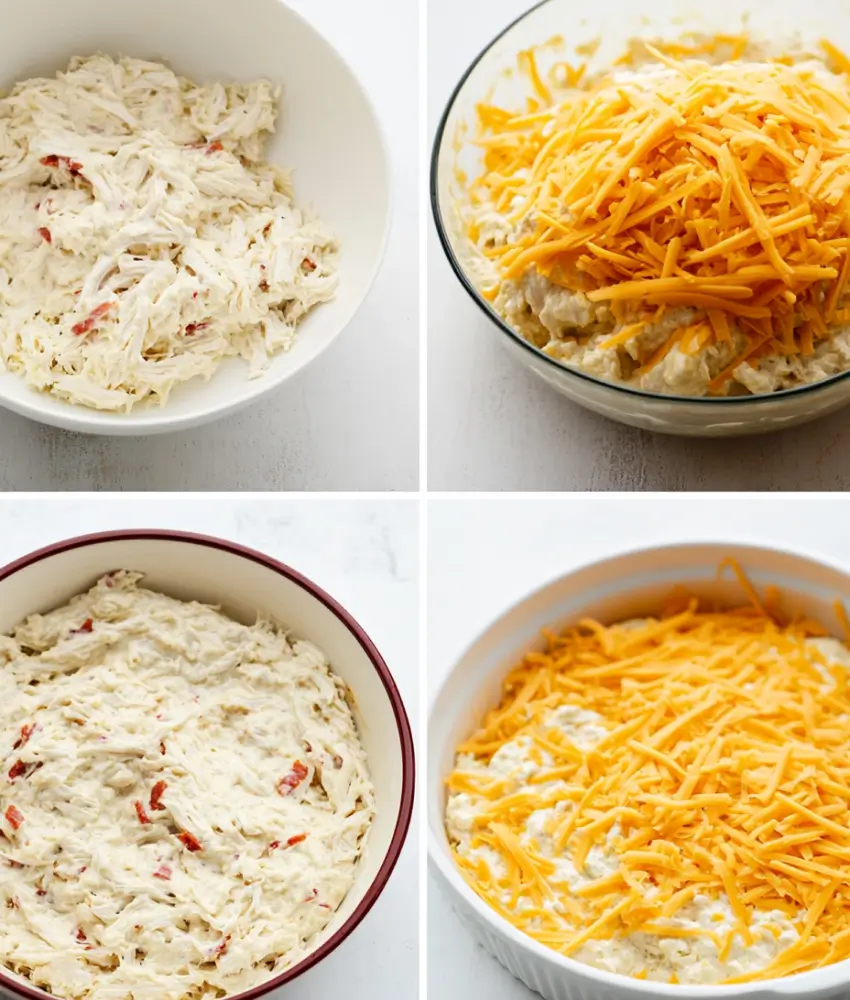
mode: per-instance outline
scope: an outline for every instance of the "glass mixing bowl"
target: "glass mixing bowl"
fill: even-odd
[[[433,149],[431,176],[431,202],[440,240],[456,276],[492,323],[501,343],[539,378],[578,404],[619,422],[652,431],[683,436],[718,437],[768,432],[802,424],[850,404],[850,371],[813,384],[768,395],[721,398],[685,397],[657,394],[606,381],[554,361],[513,329],[480,293],[468,266],[468,241],[460,225],[456,206],[461,195],[456,168],[474,177],[481,160],[470,143],[458,148],[458,138],[474,128],[476,104],[494,95],[514,106],[526,92],[520,81],[504,72],[515,69],[518,52],[560,35],[568,48],[602,39],[590,67],[609,65],[635,37],[676,37],[689,30],[717,33],[735,33],[746,27],[754,36],[783,40],[798,37],[811,45],[826,37],[841,49],[850,49],[850,3],[845,0],[821,0],[815,5],[757,2],[744,7],[734,0],[717,0],[697,11],[677,0],[656,0],[650,5],[635,5],[622,0],[598,0],[590,5],[577,5],[571,0],[545,0],[512,23],[477,56],[456,87],[441,118]],[[564,58],[564,53],[551,51],[547,56],[552,62]],[[537,55],[542,69],[546,68],[547,49]]]

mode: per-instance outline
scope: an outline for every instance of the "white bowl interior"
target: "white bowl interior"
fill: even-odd
[[[88,589],[102,574],[121,567],[145,573],[144,585],[178,598],[218,605],[235,620],[253,624],[259,614],[317,645],[326,655],[334,671],[346,682],[354,695],[356,721],[376,791],[376,816],[354,886],[331,922],[316,941],[313,951],[340,929],[351,916],[375,880],[389,850],[402,806],[402,748],[392,704],[383,683],[359,640],[329,608],[299,584],[246,557],[205,545],[179,540],[133,539],[94,543],[49,556],[0,581],[0,633],[4,633],[31,613],[42,613],[66,603],[71,597]]]
[[[613,983],[625,996],[646,992],[672,996],[730,996],[760,991],[763,983],[740,987],[698,987],[696,991],[654,983],[641,983],[582,966],[551,951],[512,928],[472,892],[459,873],[452,856],[444,826],[445,779],[452,770],[456,746],[478,728],[486,712],[498,702],[504,677],[528,650],[545,648],[541,633],[544,627],[556,630],[589,615],[605,623],[655,613],[679,585],[701,597],[732,603],[746,603],[747,597],[729,569],[718,579],[718,566],[725,557],[736,558],[759,592],[768,584],[781,588],[784,610],[816,618],[837,637],[843,634],[834,606],[837,597],[850,602],[850,573],[805,556],[752,546],[707,544],[685,544],[628,553],[578,570],[545,585],[499,617],[469,647],[451,671],[431,707],[428,735],[428,781],[429,853],[453,899],[514,947],[535,954],[539,960],[601,985]],[[774,995],[795,995],[802,988],[848,982],[848,962],[770,984]]]
[[[589,62],[591,70],[611,64],[635,37],[677,37],[690,29],[710,33],[741,31],[744,16],[752,35],[781,40],[797,36],[812,46],[825,37],[844,50],[850,47],[850,4],[845,0],[822,0],[815,5],[794,5],[761,0],[723,0],[699,6],[683,0],[655,0],[650,4],[628,4],[620,0],[600,0],[590,5],[577,5],[571,0],[549,0],[530,11],[486,50],[455,94],[437,154],[436,195],[445,233],[459,267],[472,288],[478,287],[468,241],[459,221],[457,205],[465,199],[455,171],[458,167],[471,179],[481,173],[482,153],[467,140],[475,136],[477,104],[489,101],[511,107],[522,106],[529,90],[526,81],[516,71],[518,52],[560,36],[566,40],[563,48],[542,48],[536,55],[542,73],[564,58],[575,65],[588,59],[574,54],[576,46],[598,40],[602,44]],[[704,437],[764,432],[790,427],[841,408],[850,402],[850,379],[839,376],[802,391],[771,396],[706,401],[623,391],[601,380],[579,374],[502,333],[504,344],[543,381],[577,402],[609,418],[656,432]],[[495,320],[497,315],[483,299],[481,303]],[[458,151],[456,140],[465,138]]]
[[[323,352],[350,321],[368,293],[383,258],[390,217],[390,170],[381,132],[368,97],[342,57],[315,29],[279,0],[148,0],[144,5],[123,0],[79,0],[70,6],[49,0],[34,0],[17,6],[0,34],[0,91],[31,76],[50,75],[66,67],[71,56],[103,52],[165,61],[176,71],[197,81],[270,79],[284,87],[283,105],[269,159],[293,170],[296,203],[316,210],[341,240],[340,289],[335,300],[316,309],[302,325],[294,349],[275,358],[263,378],[249,382],[247,365],[239,359],[228,360],[209,383],[194,381],[176,389],[166,408],[143,406],[131,414],[105,414],[72,405],[32,390],[16,374],[0,373],[0,404],[37,420],[89,433],[144,434],[194,426],[239,408],[282,383]]]

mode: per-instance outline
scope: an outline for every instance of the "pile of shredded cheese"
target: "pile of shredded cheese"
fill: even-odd
[[[609,625],[586,619],[558,635],[548,634],[544,652],[529,652],[505,680],[502,703],[488,714],[481,729],[459,748],[459,767],[449,776],[450,803],[460,795],[474,805],[466,849],[456,849],[463,835],[449,827],[459,865],[473,889],[514,926],[563,954],[586,960],[581,947],[597,942],[657,941],[702,936],[722,964],[735,942],[751,948],[766,926],[779,939],[779,922],[793,930],[767,964],[725,979],[732,982],[777,978],[850,958],[850,674],[827,654],[825,631],[816,621],[783,619],[779,594],[770,591],[763,602],[748,585],[750,605],[715,611],[685,597],[658,619]],[[729,902],[730,929],[675,919],[697,898]],[[485,767],[504,747],[524,744],[530,762],[524,774]],[[581,874],[598,857],[611,857],[605,875],[592,874],[574,890],[557,874],[561,855]],[[592,739],[569,739],[552,714],[567,711],[575,721],[597,719]],[[529,816],[549,816],[537,835],[529,835]],[[555,847],[546,857],[539,843],[545,836]]]
[[[478,109],[483,169],[468,191],[473,210],[467,217],[467,236],[493,265],[485,295],[492,300],[530,276],[543,279],[554,296],[565,291],[576,297],[572,313],[555,317],[577,337],[605,333],[595,344],[627,363],[608,376],[638,383],[673,351],[688,357],[714,350],[714,361],[701,393],[687,388],[681,394],[727,394],[741,365],[758,368],[763,359],[784,359],[780,388],[835,373],[829,366],[807,379],[799,370],[850,318],[845,295],[850,268],[850,82],[845,74],[850,62],[827,44],[828,62],[803,56],[743,61],[747,39],[720,38],[712,45],[647,47],[635,69],[592,75],[561,65],[561,86],[537,70],[534,51],[521,53],[534,95],[518,111],[483,103]],[[542,312],[545,307],[527,293],[514,311]],[[658,331],[666,315],[679,317]]]

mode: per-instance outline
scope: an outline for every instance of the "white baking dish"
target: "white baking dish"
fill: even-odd
[[[294,979],[334,950],[359,925],[383,890],[398,859],[408,831],[414,799],[414,754],[411,732],[400,694],[382,657],[362,628],[335,600],[296,571],[264,555],[223,540],[175,532],[126,530],[71,539],[31,554],[0,570],[0,633],[4,633],[31,613],[50,611],[91,586],[101,575],[119,567],[145,573],[145,585],[175,597],[218,605],[236,620],[253,624],[258,614],[315,643],[327,656],[334,670],[347,684],[354,694],[356,720],[376,792],[376,816],[354,886],[305,959],[275,978],[239,995],[239,1000],[253,1000]],[[49,995],[0,966],[0,996],[41,1000]]]
[[[729,575],[718,581],[718,566],[725,557],[735,557],[758,589],[770,583],[782,589],[786,610],[815,617],[837,635],[843,634],[833,606],[836,597],[850,598],[850,573],[818,558],[755,546],[694,543],[631,551],[579,569],[550,582],[505,612],[474,641],[450,671],[430,711],[427,802],[429,822],[429,858],[436,877],[475,939],[515,976],[549,1000],[646,1000],[651,997],[690,1000],[743,997],[776,1000],[795,997],[817,1000],[850,995],[850,961],[775,981],[733,986],[683,986],[641,981],[604,972],[562,956],[518,931],[481,900],[464,881],[453,859],[443,824],[445,801],[444,781],[453,768],[455,747],[479,725],[486,711],[498,701],[504,676],[529,648],[542,648],[541,631],[545,626],[557,629],[588,615],[606,622],[654,613],[673,587],[682,585],[700,596],[743,602],[747,600],[738,582]]]

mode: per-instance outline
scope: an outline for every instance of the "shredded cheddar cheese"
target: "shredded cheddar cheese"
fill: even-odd
[[[557,291],[579,296],[587,315],[573,324],[576,336],[608,329],[600,349],[618,353],[656,323],[658,307],[690,311],[641,357],[635,371],[644,376],[675,351],[689,357],[718,346],[721,362],[703,391],[723,395],[741,364],[758,365],[763,358],[810,359],[842,323],[850,276],[850,79],[850,61],[828,42],[823,60],[776,57],[745,62],[746,37],[722,36],[698,43],[646,45],[637,69],[592,74],[563,62],[546,78],[529,49],[519,57],[533,93],[525,107],[513,111],[490,103],[479,105],[478,120],[483,169],[467,189],[472,206],[499,216],[503,226],[496,241],[483,239],[475,211],[466,233],[490,261],[499,280],[484,290],[495,301],[500,285],[534,274]],[[729,62],[704,61],[722,50]],[[543,326],[552,331],[553,319],[543,315]],[[545,312],[531,297],[531,312]],[[634,50],[621,63],[634,65]]]
[[[763,965],[725,978],[728,983],[777,978],[850,958],[850,675],[823,651],[832,642],[819,622],[783,617],[780,596],[772,587],[760,596],[736,565],[730,562],[749,598],[747,606],[719,609],[679,595],[660,618],[613,625],[585,619],[557,634],[546,633],[546,650],[529,652],[505,680],[501,703],[488,713],[481,728],[458,748],[460,763],[448,779],[450,807],[460,794],[475,806],[466,825],[467,850],[458,849],[459,834],[449,825],[459,866],[475,891],[516,927],[559,952],[586,960],[581,949],[593,942],[703,938],[721,966],[734,948],[771,948]],[[677,918],[697,899],[729,901],[730,928],[721,927],[719,911],[702,927]],[[523,762],[494,773],[487,768],[506,752],[535,746],[539,764]],[[609,857],[609,869],[570,886],[561,858],[578,874],[587,872],[590,858]],[[638,963],[631,974],[646,977],[647,969]]]

